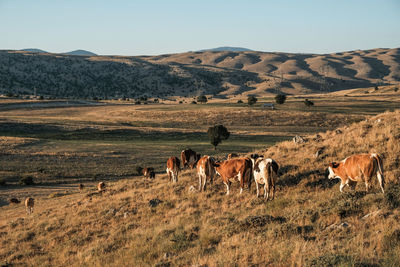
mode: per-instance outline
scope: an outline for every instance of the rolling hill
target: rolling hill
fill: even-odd
[[[378,49],[350,51],[330,54],[306,54],[274,53],[250,51],[239,52],[229,51],[216,51],[194,52],[153,56],[92,56],[76,57],[63,54],[40,54],[23,51],[0,51],[0,91],[21,94],[30,94],[36,88],[38,94],[61,97],[136,97],[144,95],[156,97],[181,96],[194,96],[205,94],[223,97],[252,94],[260,96],[281,92],[292,94],[335,91],[346,89],[369,87],[384,84],[398,83],[400,79],[400,48],[393,49]]]
[[[268,202],[261,198],[256,199],[254,184],[251,192],[245,191],[239,195],[238,183],[233,183],[231,195],[225,196],[225,187],[219,179],[203,193],[190,190],[190,186],[198,186],[195,171],[185,170],[181,173],[177,184],[169,183],[165,174],[158,174],[154,180],[139,177],[106,182],[105,192],[97,192],[93,184],[88,184],[83,193],[79,193],[77,188],[52,193],[47,196],[35,197],[35,212],[27,216],[22,203],[0,207],[0,264],[7,266],[12,265],[91,266],[95,265],[126,266],[266,266],[400,266],[400,228],[398,222],[400,214],[399,157],[400,115],[399,110],[393,112],[387,112],[338,129],[305,136],[306,142],[301,144],[285,141],[258,152],[274,159],[280,164],[280,175],[278,179],[276,199]],[[361,182],[353,193],[348,187],[340,194],[337,180],[328,180],[324,173],[329,162],[340,160],[349,155],[363,152],[380,153],[383,157],[387,191],[382,195],[374,178],[371,192],[365,194],[365,187]],[[315,157],[315,151],[322,151],[319,156]],[[35,140],[23,140],[28,143]]]

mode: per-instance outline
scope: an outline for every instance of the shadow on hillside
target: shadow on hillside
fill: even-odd
[[[328,180],[325,170],[313,170],[291,174],[284,174],[297,168],[295,167],[297,166],[290,165],[282,167],[280,171],[283,175],[278,179],[277,186],[295,186],[299,184],[303,179],[313,179],[305,184],[306,187],[311,187],[330,188],[336,184],[337,184],[338,180]]]
[[[117,141],[136,140],[139,138],[142,140],[153,140],[156,135],[157,139],[166,140],[178,140],[193,139],[202,140],[207,137],[205,133],[189,132],[191,133],[177,132],[166,132],[158,131],[144,132],[139,130],[131,129],[102,130],[94,128],[85,128],[74,130],[70,130],[56,125],[46,124],[4,122],[0,124],[0,135],[16,137],[25,137],[49,139],[64,140],[113,140]]]

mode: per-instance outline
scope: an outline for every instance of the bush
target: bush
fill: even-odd
[[[39,96],[39,98],[37,99],[42,100],[45,98],[42,96],[43,95]]]
[[[6,95],[6,97],[12,97],[15,95],[13,93],[9,92],[7,92]]]
[[[155,103],[159,103],[159,99],[157,98],[156,98],[152,101]]]
[[[307,99],[305,99],[304,104],[308,107],[310,107],[314,105],[315,104],[311,101]]]
[[[192,101],[191,104],[197,104],[197,102],[196,101]]]
[[[377,86],[375,86],[374,90],[377,91],[379,90],[379,87]]]
[[[400,89],[396,87],[395,89],[394,87],[394,92],[396,92]]]
[[[287,96],[283,94],[279,94],[275,96],[275,100],[277,104],[284,104],[286,100]]]
[[[237,103],[241,103],[240,104],[244,102],[242,100],[238,100]]]
[[[197,102],[202,103],[206,103],[208,101],[206,96],[204,95],[199,96],[197,98]]]
[[[248,100],[248,105],[253,105],[254,104],[259,100],[254,96],[249,96],[247,100]]]
[[[24,177],[19,180],[19,184],[22,185],[32,185],[34,184],[34,180],[32,176],[26,176],[28,177]]]
[[[140,105],[141,103],[141,101],[140,100],[136,100],[135,103],[136,105]]]
[[[0,178],[0,186],[6,186],[6,180],[4,178]]]
[[[183,104],[183,101],[179,101],[179,104]]]

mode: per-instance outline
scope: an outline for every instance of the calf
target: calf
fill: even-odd
[[[215,161],[212,157],[208,156],[202,156],[197,163],[197,173],[199,177],[199,191],[205,191],[206,185],[206,181],[209,180],[211,184],[213,183],[213,179],[215,175],[215,170],[213,164]]]
[[[174,157],[170,157],[167,162],[167,167],[166,171],[168,175],[169,179],[169,181],[176,183],[178,179],[178,174],[180,170],[180,160],[176,157],[172,156]]]
[[[223,162],[219,162],[213,163],[216,173],[221,176],[222,179],[227,188],[227,194],[228,196],[230,191],[231,179],[237,177],[240,183],[240,195],[242,192],[246,181],[250,190],[251,185],[252,167],[252,161],[248,158],[234,158],[236,159],[227,160]]]
[[[259,197],[259,184],[264,185],[264,198],[269,199],[270,192],[272,188],[272,195],[271,199],[273,200],[275,195],[275,187],[276,179],[278,176],[279,166],[276,161],[270,158],[263,158],[263,156],[253,159],[252,157],[253,169],[253,175],[256,186],[257,192],[257,197]]]
[[[143,172],[144,177],[154,179],[155,177],[155,175],[154,168],[150,167],[146,167],[148,168],[144,168],[142,172]]]
[[[201,155],[197,153],[189,148],[190,149],[182,150],[181,154],[182,168],[189,167],[192,169],[193,169],[199,159],[200,159]]]
[[[30,197],[28,197],[27,199],[26,197],[25,204],[26,210],[28,215],[31,215],[29,214],[33,213],[34,201],[34,199]]]
[[[384,194],[384,187],[385,183],[383,173],[382,160],[380,156],[375,153],[370,154],[364,154],[354,155],[347,158],[338,163],[336,162],[330,163],[328,168],[329,172],[328,178],[330,179],[339,178],[341,181],[340,192],[344,192],[343,191],[344,186],[348,185],[354,190],[357,182],[361,182],[364,181],[366,186],[366,191],[368,192],[370,185],[371,179],[375,174],[377,177],[382,191]]]

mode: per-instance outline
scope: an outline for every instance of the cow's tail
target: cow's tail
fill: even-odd
[[[376,160],[377,164],[377,176],[382,192],[384,193],[385,182],[383,172],[383,163],[381,158],[378,154],[374,153],[370,156],[372,157]]]

